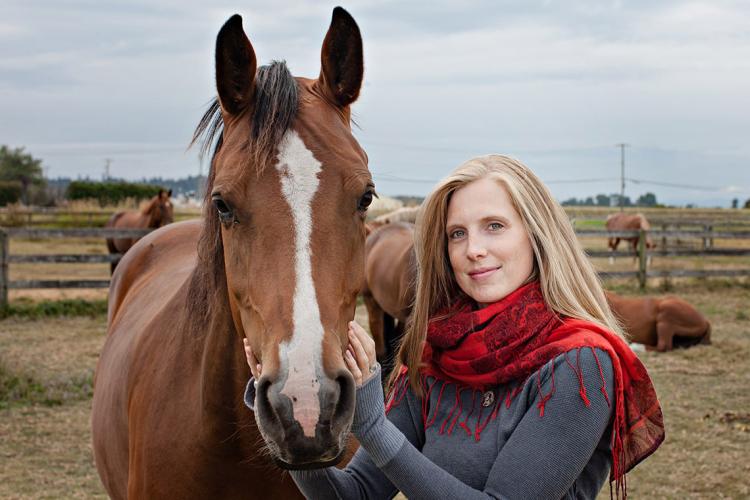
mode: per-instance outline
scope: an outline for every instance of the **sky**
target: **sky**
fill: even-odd
[[[627,196],[634,198],[651,191],[661,203],[729,207],[734,197],[742,203],[750,197],[750,6],[745,0],[677,1],[538,0],[516,1],[388,1],[358,0],[340,4],[356,19],[363,36],[366,75],[360,99],[354,104],[355,135],[367,152],[378,192],[387,195],[425,195],[440,178],[464,161],[479,154],[504,153],[520,159],[541,177],[559,200],[619,192],[623,149]],[[261,64],[284,59],[294,75],[312,77],[319,74],[320,48],[335,3],[310,1],[100,0],[1,0],[0,35],[0,144],[24,148],[43,162],[47,176],[102,179],[108,162],[110,176],[135,180],[148,177],[178,178],[207,172],[195,150],[186,150],[192,132],[215,92],[213,48],[219,28],[232,14],[239,13]]]

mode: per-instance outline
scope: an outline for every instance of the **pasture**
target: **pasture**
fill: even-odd
[[[750,393],[746,390],[750,383],[750,312],[750,286],[720,281],[697,281],[682,285],[676,291],[706,314],[713,326],[714,344],[662,354],[640,353],[653,378],[664,409],[668,437],[660,449],[628,477],[628,487],[633,498],[740,498],[750,496]],[[0,426],[2,467],[0,471],[0,498],[93,498],[104,497],[91,456],[89,421],[92,375],[103,338],[106,320],[103,313],[92,317],[71,317],[32,319],[11,317],[0,321]],[[637,294],[634,286],[622,285],[615,288],[622,294]],[[360,305],[357,320],[366,325],[366,313]],[[609,496],[605,488],[600,498]]]
[[[750,391],[750,283],[744,278],[731,280],[699,279],[650,280],[648,294],[662,294],[664,287],[696,306],[711,321],[713,345],[664,353],[639,353],[652,376],[664,410],[668,438],[659,450],[628,476],[628,489],[633,498],[741,498],[750,496]],[[89,426],[93,372],[104,337],[106,317],[99,307],[99,312],[71,310],[71,316],[20,315],[0,319],[0,498],[105,498],[92,461]],[[108,279],[108,264],[12,264],[10,270],[10,279]],[[11,253],[106,253],[104,242],[94,238],[10,241]],[[42,300],[81,299],[100,301],[106,298],[106,290],[10,290],[10,303],[30,306]],[[730,264],[722,257],[682,258],[678,261],[655,257],[653,265],[750,267],[750,258],[733,259]],[[608,281],[608,287],[624,295],[639,295],[636,280]],[[604,259],[596,259],[597,269],[633,270],[632,258],[619,258],[613,267]],[[365,307],[358,307],[358,322],[367,325]],[[605,248],[605,241],[584,241],[584,246]],[[606,486],[599,498],[609,497]]]

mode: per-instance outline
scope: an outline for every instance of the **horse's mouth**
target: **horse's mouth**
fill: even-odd
[[[329,460],[291,464],[277,457],[273,458],[278,467],[287,470],[306,470],[319,469],[337,465],[343,457],[345,449],[342,449],[337,456]]]

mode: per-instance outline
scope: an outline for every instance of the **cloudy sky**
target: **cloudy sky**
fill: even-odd
[[[559,199],[619,192],[620,144],[625,142],[626,194],[634,198],[650,190],[664,203],[728,206],[733,198],[750,199],[750,5],[744,0],[678,1],[535,0],[523,1],[391,1],[357,0],[342,4],[356,19],[363,34],[366,66],[365,86],[354,110],[358,124],[357,137],[368,152],[378,191],[385,194],[425,194],[434,182],[470,156],[495,152],[516,156],[540,174]],[[24,147],[43,160],[49,176],[101,178],[108,158],[111,175],[132,179],[155,176],[181,177],[206,171],[194,151],[185,151],[193,129],[215,91],[213,76],[213,47],[217,32],[227,17],[239,12],[261,63],[284,58],[295,75],[313,76],[319,73],[319,50],[335,3],[306,1],[104,0],[3,0],[0,21],[0,144]]]

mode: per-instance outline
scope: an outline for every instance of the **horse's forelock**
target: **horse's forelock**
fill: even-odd
[[[299,108],[299,93],[298,84],[283,61],[273,61],[268,65],[259,67],[254,81],[254,97],[246,117],[251,122],[251,133],[246,143],[247,163],[259,173],[273,160],[277,147],[287,130],[291,128]],[[200,144],[201,158],[212,149],[211,160],[212,164],[222,144],[225,125],[220,104],[218,98],[213,98],[195,130],[190,145]]]

